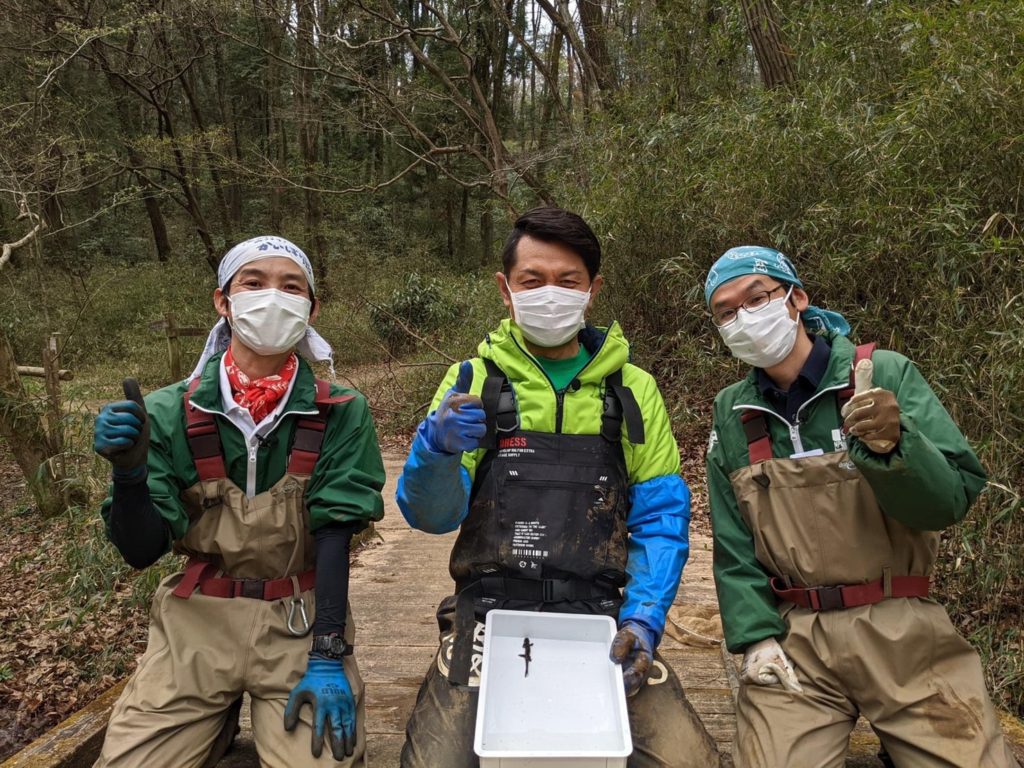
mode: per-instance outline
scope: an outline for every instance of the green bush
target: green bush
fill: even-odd
[[[436,278],[424,278],[417,272],[412,272],[406,278],[402,286],[394,290],[386,301],[371,308],[371,322],[375,331],[392,352],[407,351],[415,345],[415,338],[412,333],[428,332],[436,330],[444,324],[455,320],[458,315],[456,305],[445,296],[441,281]]]

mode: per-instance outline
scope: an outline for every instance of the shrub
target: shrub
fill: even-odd
[[[393,352],[408,350],[415,344],[415,338],[411,333],[430,332],[455,319],[458,315],[456,305],[444,295],[441,281],[435,278],[423,278],[416,272],[412,272],[406,278],[403,284],[392,292],[389,298],[381,304],[373,306],[371,310],[371,322],[375,331]]]

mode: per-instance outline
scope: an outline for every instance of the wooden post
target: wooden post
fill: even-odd
[[[60,334],[52,332],[43,350],[43,358],[44,380],[47,397],[47,434],[49,442],[50,456],[59,457],[63,449],[63,439],[62,424],[63,414],[60,393],[60,375],[58,343]],[[57,476],[64,477],[63,467],[59,467]]]
[[[169,363],[172,381],[175,382],[180,381],[183,377],[181,366],[181,351],[180,340],[172,312],[165,312],[165,331],[168,343],[168,347]]]

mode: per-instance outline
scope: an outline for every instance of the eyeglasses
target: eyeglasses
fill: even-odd
[[[774,288],[752,294],[737,308],[727,308],[718,310],[711,315],[712,323],[719,328],[726,327],[735,321],[740,308],[748,312],[756,312],[764,308],[770,303],[772,294],[781,289],[785,289],[789,286],[781,284]]]

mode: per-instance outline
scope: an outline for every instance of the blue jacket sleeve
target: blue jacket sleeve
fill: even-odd
[[[678,475],[664,475],[633,485],[630,489],[630,511],[626,520],[629,533],[627,569],[628,580],[624,590],[624,602],[620,611],[620,624],[627,620],[638,622],[653,631],[659,643],[665,626],[667,613],[675,597],[689,552],[690,492],[684,480]]]
[[[405,519],[412,527],[430,533],[443,534],[457,529],[467,514],[471,484],[469,474],[461,462],[461,456],[435,452],[428,447],[423,435],[423,425],[421,424],[398,482],[396,500]]]

